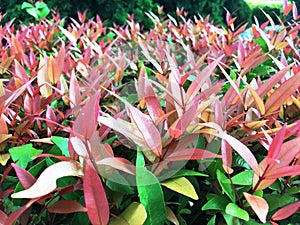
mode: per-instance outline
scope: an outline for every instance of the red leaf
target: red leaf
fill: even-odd
[[[97,173],[96,170],[92,167],[91,162],[87,162],[83,181],[84,193],[85,204],[87,208],[87,213],[91,223],[94,225],[104,225],[108,224],[110,211],[109,212],[109,207],[108,203],[103,187],[102,182]]]
[[[222,159],[224,170],[228,173],[230,174],[234,171],[231,169],[232,159],[232,148],[225,139],[222,139],[221,146]]]
[[[286,125],[286,123],[276,135],[273,140],[268,151],[267,160],[268,164],[270,164],[274,163],[278,156],[282,146],[283,141],[285,136]]]
[[[300,202],[295,202],[280,209],[276,212],[273,214],[272,219],[273,220],[282,220],[287,218],[294,214],[300,207]]]
[[[164,159],[167,161],[179,161],[190,160],[194,160],[210,158],[221,158],[221,156],[219,155],[206,150],[195,148],[188,148],[186,149],[178,150],[171,154]]]
[[[92,135],[93,134],[97,124],[97,119],[99,112],[99,97],[100,99],[99,91],[97,91],[89,100],[81,110],[73,125],[73,130],[78,133],[83,135],[86,139],[89,139]]]
[[[300,85],[300,73],[298,73],[292,77],[279,86],[272,94],[267,100],[265,104],[266,112],[266,114],[269,114],[273,112],[279,108],[290,96]]]
[[[4,212],[0,210],[0,225],[4,225],[4,224],[8,217],[7,216]]]
[[[123,158],[115,157],[108,157],[101,160],[95,162],[96,164],[100,166],[103,165],[109,166],[115,169],[117,169],[130,174],[135,175],[135,166],[128,160]]]
[[[269,208],[268,203],[262,198],[258,196],[251,195],[247,193],[243,192],[245,193],[243,193],[247,201],[258,217],[261,221],[262,223],[266,223],[266,218]]]
[[[290,176],[296,176],[300,175],[300,165],[296,165],[294,166],[284,166],[279,168],[273,169],[265,175],[265,178],[268,179],[276,179],[281,177]]]
[[[132,120],[138,129],[139,131],[146,143],[148,148],[157,156],[161,156],[162,152],[162,145],[161,136],[158,130],[155,126],[147,117],[147,116],[137,109],[131,106],[132,105],[127,105],[127,109],[129,112]]]
[[[24,169],[20,167],[14,163],[11,163],[11,164],[15,171],[19,180],[24,188],[27,189],[35,183],[36,179],[36,178],[27,171]]]
[[[214,70],[219,63],[223,56],[222,56],[216,60],[212,63],[210,64],[198,74],[194,81],[192,82],[187,91],[186,96],[186,102],[188,102],[195,97],[201,87],[207,80],[211,75]]]
[[[65,200],[63,199],[56,202],[48,208],[48,212],[53,213],[65,214],[69,213],[80,212],[87,212],[87,209],[84,207],[79,203],[73,200]]]
[[[259,172],[259,170],[258,164],[256,160],[256,159],[250,150],[242,143],[235,138],[225,133],[224,136],[225,139],[232,148],[247,162],[257,175],[261,174]]]

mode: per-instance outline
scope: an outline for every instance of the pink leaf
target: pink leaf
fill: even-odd
[[[53,213],[65,214],[69,213],[80,212],[87,212],[87,209],[84,207],[79,203],[73,200],[65,200],[63,199],[56,202],[49,207],[47,208],[48,212]]]
[[[195,97],[201,87],[207,80],[211,75],[214,70],[219,63],[223,56],[222,56],[216,60],[212,63],[207,66],[199,73],[195,79],[191,84],[188,89],[186,94],[187,102]]]
[[[271,95],[267,100],[265,104],[266,112],[266,114],[269,114],[273,112],[279,108],[290,96],[300,85],[300,73],[298,73],[292,77],[279,86]]]
[[[158,130],[155,126],[147,117],[147,116],[140,111],[134,107],[130,105],[127,105],[127,109],[129,112],[131,118],[134,123],[140,132],[140,133],[147,144],[147,146],[157,157],[161,156],[162,152],[162,145],[161,136]]]
[[[62,161],[64,162],[59,162],[52,165],[45,169],[41,174],[34,184],[29,188],[25,190],[12,194],[11,198],[36,198],[41,197],[50,193],[55,190],[56,186],[56,182],[59,178],[67,176],[76,176],[81,177],[83,174],[82,168],[80,164],[76,161]]]
[[[24,169],[20,167],[14,163],[11,163],[11,164],[15,171],[19,180],[24,188],[26,189],[33,185],[35,183],[36,179],[36,178],[27,171]]]
[[[97,163],[95,164],[100,166],[103,165],[109,166],[115,169],[117,169],[130,174],[135,175],[135,166],[129,161],[123,158],[115,157],[108,157],[101,160],[94,162]]]
[[[186,149],[178,150],[171,154],[164,159],[167,161],[175,161],[192,160],[196,160],[210,158],[221,158],[221,156],[219,155],[206,150],[195,148],[188,148]]]
[[[4,225],[4,224],[8,217],[4,212],[0,210],[0,225]]]
[[[290,204],[280,209],[276,212],[273,214],[272,219],[273,220],[282,220],[287,218],[294,214],[300,207],[300,202],[297,202]]]
[[[88,101],[85,105],[81,110],[79,114],[74,123],[73,128],[74,131],[81,134],[87,139],[91,137],[95,130],[97,125],[97,119],[99,112],[99,97],[100,99],[99,91],[97,91]]]
[[[259,175],[260,174],[258,164],[256,159],[248,147],[247,147],[241,142],[235,138],[225,133],[224,136],[225,139],[232,148],[247,162],[257,175]]]
[[[296,165],[294,166],[285,166],[270,170],[265,176],[266,179],[276,179],[281,177],[290,176],[296,176],[300,175],[300,165]]]
[[[221,145],[222,159],[224,170],[228,173],[230,174],[234,171],[231,169],[232,159],[232,148],[225,139],[222,139]]]
[[[92,224],[97,225],[104,225],[108,224],[110,211],[109,212],[109,207],[108,203],[103,187],[102,182],[97,173],[95,169],[90,164],[90,162],[87,162],[85,170],[84,179],[83,181],[84,193],[85,204],[87,208],[87,213],[90,220]]]
[[[285,136],[286,125],[286,123],[276,135],[273,140],[268,151],[267,160],[268,163],[270,164],[274,162],[277,158],[281,149],[282,144]]]
[[[252,195],[244,192],[244,196],[249,204],[256,214],[261,221],[262,223],[266,223],[266,218],[269,208],[268,204],[265,199],[261,198],[262,197]]]

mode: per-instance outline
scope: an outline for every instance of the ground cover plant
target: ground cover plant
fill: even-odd
[[[36,24],[24,25],[16,29],[12,21],[0,27],[0,161],[1,165],[0,196],[0,224],[180,224],[299,224],[300,160],[300,108],[299,17],[295,3],[283,2],[283,18],[278,17],[276,23],[265,13],[268,22],[251,24],[252,37],[245,40],[241,34],[247,29],[247,24],[238,25],[228,10],[226,15],[227,27],[215,25],[208,18],[197,17],[186,19],[184,9],[177,9],[177,18],[163,15],[160,7],[157,13],[145,12],[155,25],[153,29],[146,31],[130,15],[126,26],[106,27],[98,16],[86,21],[86,13],[78,13],[78,19],[71,19],[72,23],[66,26],[58,14],[53,14],[51,19],[42,19]]]

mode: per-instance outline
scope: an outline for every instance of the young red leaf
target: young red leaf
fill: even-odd
[[[82,177],[83,175],[82,166],[76,161],[65,161],[67,162],[62,161],[64,162],[59,162],[52,165],[45,169],[41,174],[34,184],[29,188],[25,190],[12,194],[11,198],[37,198],[48,194],[55,190],[56,186],[56,180],[63,177],[68,176],[75,176]]]
[[[225,139],[222,139],[221,144],[221,151],[222,157],[223,167],[226,172],[230,174],[234,171],[233,170],[231,167],[232,161],[232,148]]]
[[[0,225],[4,225],[6,220],[7,220],[8,216],[2,211],[0,209]]]
[[[249,204],[256,214],[262,223],[266,223],[266,218],[269,208],[268,204],[265,199],[261,198],[261,197],[249,194],[244,192],[244,196]]]
[[[110,211],[108,203],[103,187],[102,182],[93,166],[92,166],[91,162],[87,162],[84,175],[83,183],[85,204],[87,209],[87,213],[91,223],[97,225],[104,225],[108,224]]]
[[[292,94],[300,85],[300,73],[298,73],[292,77],[279,86],[271,95],[267,100],[265,104],[266,112],[266,114],[269,114],[273,112],[279,108]]]
[[[285,166],[277,168],[275,168],[271,170],[266,174],[265,178],[268,179],[276,179],[281,177],[290,176],[299,176],[300,174],[300,165],[297,165],[293,166]]]
[[[273,140],[268,151],[267,160],[268,164],[271,164],[279,160],[277,158],[281,149],[282,144],[285,136],[286,125],[286,123],[276,135]],[[280,163],[279,161],[278,163]]]
[[[127,105],[127,109],[129,113],[132,120],[140,132],[144,140],[147,144],[147,146],[153,153],[154,154],[159,157],[162,153],[162,147],[161,136],[158,130],[153,123],[149,120],[147,116],[133,106]]]
[[[177,161],[192,160],[196,160],[210,158],[221,158],[221,155],[216,154],[206,150],[195,148],[185,148],[187,149],[178,150],[171,154],[164,159],[167,161]]]
[[[224,137],[223,137],[232,148],[247,162],[257,175],[259,175],[260,174],[258,164],[256,159],[248,147],[247,147],[241,142],[235,138],[225,133],[224,132]]]
[[[194,98],[203,84],[204,84],[211,75],[214,70],[219,63],[223,56],[221,56],[221,57],[217,59],[212,63],[207,66],[199,73],[195,79],[191,84],[188,89],[186,93],[186,102],[188,102]]]
[[[82,134],[87,140],[91,137],[95,130],[97,125],[97,120],[99,112],[99,97],[100,99],[99,91],[97,91],[88,101],[85,105],[81,110],[73,125],[73,130],[77,133]]]
[[[135,175],[135,167],[131,162],[126,159],[117,157],[107,157],[103,159],[95,162],[97,166],[98,165],[100,166],[102,165],[109,166],[113,168],[130,174]]]
[[[70,76],[70,85],[69,90],[70,104],[71,108],[75,108],[74,107],[79,105],[81,101],[80,87],[76,77],[74,69],[73,69]]]
[[[271,218],[273,219],[271,220],[282,220],[287,218],[294,214],[300,207],[300,203],[299,201],[294,203],[293,203],[286,206],[282,208],[275,212]]]
[[[56,202],[49,207],[48,207],[47,211],[51,213],[65,214],[77,212],[87,212],[87,209],[84,207],[79,203],[73,200],[65,200],[63,199]]]
[[[21,167],[20,167],[14,163],[11,163],[11,164],[15,171],[19,180],[24,188],[27,189],[35,183],[36,179],[36,178],[27,171]]]

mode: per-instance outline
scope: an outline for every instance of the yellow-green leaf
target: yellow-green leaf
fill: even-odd
[[[145,209],[143,205],[139,203],[136,202],[132,202],[125,210],[122,214],[117,217],[112,219],[109,224],[110,225],[142,225],[145,221],[147,217],[147,214]]]
[[[180,178],[172,178],[165,181],[160,184],[174,191],[184,195],[191,198],[195,200],[198,200],[199,198],[193,186],[188,179],[187,179],[183,177],[178,177]]]
[[[10,158],[10,154],[8,153],[3,153],[5,154],[0,154],[0,162],[2,166],[5,166],[7,162]]]

